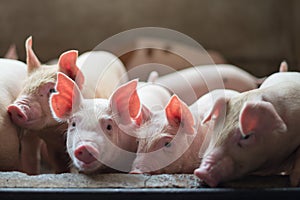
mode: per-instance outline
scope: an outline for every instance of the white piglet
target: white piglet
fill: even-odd
[[[58,73],[56,88],[57,93],[52,94],[50,100],[50,106],[54,117],[60,121],[68,121],[67,142],[67,150],[76,168],[83,173],[102,172],[123,171],[129,172],[137,150],[137,144],[134,132],[140,125],[145,123],[148,119],[149,108],[153,107],[158,108],[156,103],[147,106],[141,103],[139,96],[143,90],[143,86],[139,92],[137,89],[138,81],[134,80],[122,85],[113,92],[109,99],[84,99],[76,83],[62,73]],[[153,102],[162,102],[166,104],[170,96],[166,94],[166,96],[157,94],[152,95]],[[163,101],[155,100],[162,97],[167,99]],[[159,92],[161,90],[152,90]],[[164,105],[159,106],[164,108]]]
[[[1,92],[0,101],[0,139],[1,143],[0,148],[0,171],[15,170],[20,170],[19,166],[20,164],[20,143],[19,141],[20,133],[17,127],[12,123],[6,110],[6,107],[16,99],[21,89],[24,79],[25,80],[27,72],[26,71],[26,66],[23,62],[7,59],[0,59],[0,94]]]

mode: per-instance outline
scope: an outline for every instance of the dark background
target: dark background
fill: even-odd
[[[257,76],[263,76],[278,70],[278,66],[283,59],[287,60],[290,70],[299,70],[300,55],[300,29],[298,25],[300,21],[300,1],[294,0],[185,0],[25,0],[0,0],[0,55],[4,55],[10,44],[16,43],[20,60],[25,60],[24,41],[31,34],[34,38],[34,49],[42,62],[58,57],[64,50],[77,49],[81,52],[93,49],[96,45],[109,37],[126,30],[134,28],[151,26],[169,28],[184,33],[199,42],[204,48],[216,50],[224,56],[228,62],[239,66]]]

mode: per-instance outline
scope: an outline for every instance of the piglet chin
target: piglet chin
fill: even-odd
[[[85,173],[87,174],[92,173],[96,171],[101,167],[101,162],[100,164],[97,160],[93,162],[87,164],[81,161],[76,159],[74,163],[76,167],[80,172]]]

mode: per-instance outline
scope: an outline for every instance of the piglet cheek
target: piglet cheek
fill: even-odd
[[[31,111],[30,115],[31,113],[31,118],[33,119],[37,119],[41,117],[42,117],[42,112],[41,105],[39,103],[35,103],[31,108]]]

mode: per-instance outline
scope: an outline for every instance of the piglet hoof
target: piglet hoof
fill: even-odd
[[[143,172],[142,171],[138,169],[135,169],[129,172],[131,174],[143,174]]]

